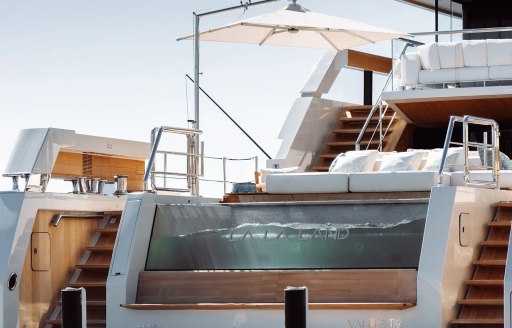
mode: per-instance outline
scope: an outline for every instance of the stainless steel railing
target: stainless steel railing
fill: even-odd
[[[151,177],[151,189],[176,192],[191,192],[192,195],[199,196],[199,186],[198,179],[202,174],[204,145],[201,143],[201,150],[198,149],[199,136],[202,132],[198,130],[170,127],[163,126],[152,130],[151,135],[152,148],[144,177],[144,190],[149,190],[148,181]],[[159,151],[158,148],[160,144],[163,133],[168,133],[180,135],[185,135],[187,141],[186,152],[175,152]],[[171,154],[186,156],[187,160],[186,172],[173,172],[167,171],[167,156]],[[162,176],[165,182],[168,176],[184,176],[187,180],[187,188],[174,188],[166,186],[156,186],[156,175]],[[164,154],[164,171],[155,171],[155,159],[157,154]]]
[[[375,135],[377,130],[379,131],[379,149],[381,152],[384,138],[392,123],[396,116],[394,114],[391,120],[388,124],[388,126],[384,131],[382,125],[384,116],[382,110],[382,100],[383,94],[387,89],[389,85],[392,81],[394,76],[394,73],[398,67],[401,61],[397,60],[394,64],[391,70],[388,75],[383,87],[364,124],[356,140],[355,145],[355,150],[360,150],[362,140],[371,121],[378,108],[379,110],[379,118],[377,126],[368,143],[367,149],[368,148]],[[398,58],[402,56],[410,46],[416,46],[423,43],[419,42],[401,38],[402,41],[406,42]],[[387,106],[386,109],[387,112]]]
[[[464,180],[466,185],[481,185],[498,189],[500,188],[499,173],[500,166],[499,161],[500,156],[499,145],[499,125],[495,120],[467,115],[463,117],[451,115],[447,131],[440,165],[438,173],[438,184],[442,186],[442,175],[445,168],[450,145],[455,145],[462,146],[465,158],[464,163]],[[491,148],[492,152],[491,173],[491,180],[486,181],[478,180],[471,180],[469,173],[469,149],[470,147],[483,149],[484,169],[488,168],[487,161],[487,149]],[[491,145],[487,145],[487,134],[484,132],[484,138],[482,143],[469,141],[469,128],[470,124],[481,126],[489,126],[491,131]],[[462,139],[462,143],[452,141],[454,127],[456,123],[461,123],[463,132]]]

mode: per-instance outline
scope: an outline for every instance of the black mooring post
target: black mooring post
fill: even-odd
[[[306,328],[307,324],[307,318],[308,298],[307,287],[287,287],[285,290],[285,328]]]
[[[87,328],[86,317],[86,293],[84,288],[68,288],[70,287],[61,290],[62,308],[62,328]]]
[[[373,95],[372,97],[373,89],[373,72],[371,71],[366,71],[365,69],[364,74],[364,95],[363,104],[366,105],[372,105],[373,103]]]

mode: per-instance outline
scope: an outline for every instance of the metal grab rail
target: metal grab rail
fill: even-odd
[[[150,176],[151,178],[151,186],[152,190],[158,190],[182,192],[186,192],[190,191],[195,197],[199,195],[198,177],[202,175],[203,167],[203,161],[204,147],[201,143],[201,151],[198,151],[197,144],[202,131],[196,130],[163,126],[158,128],[154,128],[151,133],[152,148],[148,163],[144,177],[144,190],[149,190],[148,183]],[[187,151],[184,153],[179,153],[179,155],[187,156],[187,173],[167,172],[167,155],[172,152],[158,151],[158,147],[164,132],[181,135],[185,135],[187,139]],[[187,177],[187,189],[183,189],[162,187],[157,187],[155,183],[155,174],[162,175],[165,177],[170,176],[182,175]],[[157,153],[164,153],[164,171],[155,171],[155,158]],[[198,166],[199,159],[201,162],[201,174],[199,173]]]
[[[400,61],[396,61],[387,77],[387,78],[381,91],[366,120],[356,140],[355,145],[355,150],[360,150],[361,141],[370,123],[372,118],[376,111],[380,107],[382,100],[383,93],[384,93],[393,77],[395,71],[398,67]],[[401,40],[406,42],[406,43],[399,56],[399,58],[405,53],[409,46],[415,46],[417,42],[411,40],[403,39]],[[382,146],[383,134],[382,136],[382,121],[383,117],[381,112],[380,115],[377,127],[381,126],[379,130],[380,137],[379,148],[383,147]],[[370,146],[371,139],[368,144]],[[373,138],[374,133],[371,138]]]
[[[59,225],[60,221],[65,218],[104,218],[108,215],[106,214],[63,214],[61,213],[56,215],[52,218],[51,223],[55,227]]]
[[[464,154],[465,158],[464,163],[464,180],[466,184],[487,185],[496,189],[499,189],[500,184],[499,177],[499,159],[500,155],[499,146],[499,125],[495,120],[467,115],[463,117],[457,116],[451,116],[446,136],[440,165],[438,173],[438,185],[442,185],[442,176],[446,163],[449,148],[451,144],[459,145],[463,145]],[[492,166],[492,181],[471,181],[469,175],[469,147],[479,147],[484,149],[484,165],[487,165],[487,148],[489,148],[486,138],[486,134],[484,134],[484,143],[470,142],[469,139],[469,124],[473,124],[483,126],[491,126],[491,145],[493,157]],[[461,143],[451,141],[452,136],[455,123],[462,123],[463,127],[463,142]]]

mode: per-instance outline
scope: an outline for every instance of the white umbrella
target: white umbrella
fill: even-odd
[[[278,11],[203,32],[199,34],[199,41],[213,41],[256,44],[261,45],[273,45],[328,49],[338,51],[364,44],[402,37],[404,33],[399,32],[338,17],[313,12],[298,5],[295,2]],[[193,35],[177,39],[180,40],[193,40]]]

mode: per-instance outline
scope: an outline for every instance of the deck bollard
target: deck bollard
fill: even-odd
[[[83,287],[79,288],[71,288],[67,287],[67,288],[61,290],[62,308],[61,312],[62,314],[62,328],[87,328],[86,313],[86,291]]]
[[[306,328],[307,324],[308,295],[307,287],[287,287],[285,290],[285,328]]]

